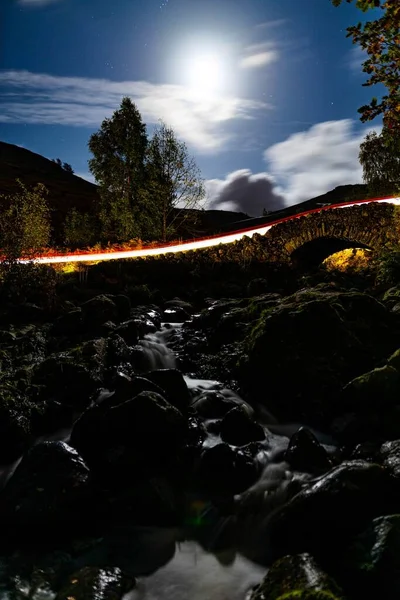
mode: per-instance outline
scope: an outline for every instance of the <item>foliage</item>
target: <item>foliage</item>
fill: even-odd
[[[66,244],[72,247],[87,246],[85,245],[95,244],[98,237],[98,222],[96,218],[88,213],[81,213],[76,208],[72,208],[67,214],[64,226],[64,240]]]
[[[147,165],[148,183],[151,198],[150,205],[155,211],[160,224],[162,238],[165,242],[168,236],[175,232],[175,225],[181,213],[176,208],[193,209],[199,208],[199,204],[205,193],[204,184],[195,161],[189,154],[185,143],[178,140],[172,128],[160,121],[160,126],[156,127],[149,145],[147,157]],[[189,211],[185,216],[194,215]]]
[[[63,162],[62,162],[60,158],[56,158],[58,159],[52,159],[52,162],[56,163],[57,165],[65,171],[71,174],[74,174],[74,171],[72,167],[69,163]]]
[[[91,135],[88,146],[94,157],[89,160],[89,167],[99,186],[101,200],[99,208],[99,215],[101,226],[101,237],[107,241],[114,242],[130,239],[138,236],[139,232],[138,222],[140,189],[143,183],[145,158],[148,141],[145,127],[138,109],[129,97],[124,97],[120,107],[111,118],[103,121],[100,130]]]
[[[398,0],[356,0],[356,7],[365,12],[373,8],[382,11],[382,16],[373,21],[369,21],[364,24],[360,23],[347,29],[347,37],[352,37],[353,44],[359,44],[361,48],[367,52],[368,58],[363,64],[363,71],[371,77],[362,85],[369,86],[382,83],[387,89],[387,95],[383,96],[380,102],[374,97],[369,104],[362,106],[359,110],[362,122],[369,121],[382,114],[384,123],[387,142],[398,146],[400,129],[400,4]],[[331,0],[334,6],[342,4],[343,0]],[[346,0],[349,4],[354,0]]]
[[[377,265],[377,283],[391,286],[400,283],[400,247],[388,249],[378,255],[376,259]]]
[[[42,249],[49,244],[51,228],[50,221],[50,212],[46,199],[47,191],[44,185],[40,184],[29,190],[21,181],[17,180],[19,191],[12,195],[0,195],[4,208],[0,215],[0,247],[3,256],[7,262],[12,262],[21,257],[28,258],[39,255]]]
[[[41,183],[29,190],[23,185],[21,181],[17,180],[20,189],[16,194],[8,196],[0,195],[4,208],[0,215],[0,246],[3,259],[1,264],[0,275],[2,284],[0,295],[2,299],[10,302],[39,301],[47,304],[52,302],[55,292],[57,276],[51,268],[31,262],[24,264],[17,262],[20,257],[29,260],[41,253],[48,244],[50,239],[50,213],[45,197],[48,191]]]
[[[385,144],[385,134],[379,135],[374,131],[367,135],[360,147],[359,159],[363,169],[363,179],[365,183],[371,184],[376,187],[383,183],[395,183],[400,182],[400,152],[396,152]]]

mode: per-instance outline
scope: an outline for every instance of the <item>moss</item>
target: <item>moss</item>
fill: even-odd
[[[317,590],[293,590],[282,595],[276,598],[276,600],[341,600],[342,597],[340,597],[333,593],[329,591]]]

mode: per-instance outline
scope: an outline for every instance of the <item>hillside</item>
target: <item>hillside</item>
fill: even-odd
[[[0,193],[10,194],[17,189],[16,181],[17,177],[26,185],[34,185],[39,182],[43,183],[49,191],[48,199],[52,210],[54,228],[58,232],[65,218],[67,211],[74,207],[81,211],[90,211],[98,200],[97,186],[73,174],[68,173],[52,161],[40,155],[15,145],[0,142]],[[237,212],[217,210],[199,211],[199,221],[189,236],[200,236],[229,231],[250,226],[262,225],[278,217],[283,217],[314,208],[326,203],[336,203],[351,199],[361,199],[367,196],[367,185],[345,185],[336,188],[324,194],[264,217],[250,218],[246,214]],[[179,232],[183,237],[187,237],[183,233]]]

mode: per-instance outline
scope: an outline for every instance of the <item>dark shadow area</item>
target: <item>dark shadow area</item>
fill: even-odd
[[[317,268],[326,258],[335,253],[346,249],[357,248],[372,250],[372,248],[360,242],[337,238],[327,237],[320,237],[304,244],[293,252],[291,256],[292,263],[297,269],[306,270]]]

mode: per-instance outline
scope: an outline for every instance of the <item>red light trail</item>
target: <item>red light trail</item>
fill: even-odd
[[[24,263],[33,261],[38,263],[47,264],[80,262],[91,262],[153,256],[170,253],[175,253],[207,248],[223,244],[231,243],[241,239],[245,236],[251,237],[256,233],[263,235],[276,225],[308,215],[326,210],[342,208],[348,208],[356,205],[372,203],[388,203],[396,205],[400,205],[400,197],[386,197],[382,198],[367,199],[325,206],[282,218],[264,225],[256,227],[250,227],[226,234],[222,235],[219,234],[191,241],[178,244],[124,251],[118,251],[99,253],[92,253],[88,252],[80,254],[52,255],[40,256],[33,259],[20,259],[20,262]]]

